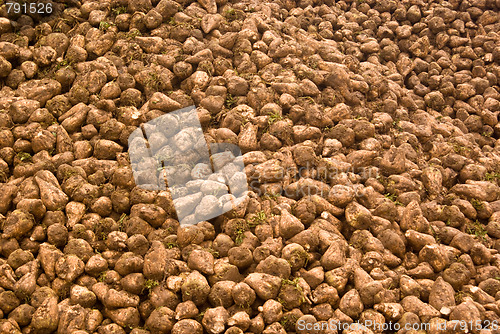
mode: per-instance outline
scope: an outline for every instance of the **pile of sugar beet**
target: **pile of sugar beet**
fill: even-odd
[[[1,5],[0,23],[0,333],[136,334],[345,333],[500,333],[500,23],[500,0],[323,0],[232,1],[222,0],[94,0],[56,1],[52,15],[7,13],[7,5]],[[153,191],[136,187],[127,152],[129,134],[155,117],[195,104],[208,142],[229,142],[241,147],[250,190],[244,202],[220,217],[194,225],[179,226],[169,190]]]

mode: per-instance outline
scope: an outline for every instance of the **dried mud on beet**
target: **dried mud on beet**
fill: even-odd
[[[7,3],[0,6],[0,309],[0,333],[142,334],[263,333],[267,334],[470,333],[500,333],[500,87],[500,0],[433,1],[413,0],[297,1],[149,0],[55,1],[52,15],[8,13]],[[129,135],[141,125],[171,111],[195,104],[208,143],[231,143],[240,146],[251,191],[248,198],[235,209],[207,222],[180,227],[169,191],[147,191],[136,186],[127,153]],[[360,322],[361,326],[337,330],[324,324]],[[165,139],[160,132],[154,140],[158,146]]]

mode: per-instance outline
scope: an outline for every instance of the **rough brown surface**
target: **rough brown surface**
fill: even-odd
[[[6,4],[0,5],[0,301],[0,333],[198,334],[383,333],[382,323],[397,323],[402,328],[385,333],[497,333],[500,320],[500,87],[500,0],[435,1],[319,0],[238,1],[216,0],[76,0],[55,2],[53,16],[8,14]],[[223,216],[192,226],[179,226],[169,191],[149,191],[136,186],[127,153],[128,136],[143,123],[174,110],[195,104],[208,142],[229,142],[240,146],[250,189],[247,200]],[[298,323],[351,323],[357,321],[368,326],[344,331],[299,328]],[[426,331],[402,329],[406,324],[428,324]]]

